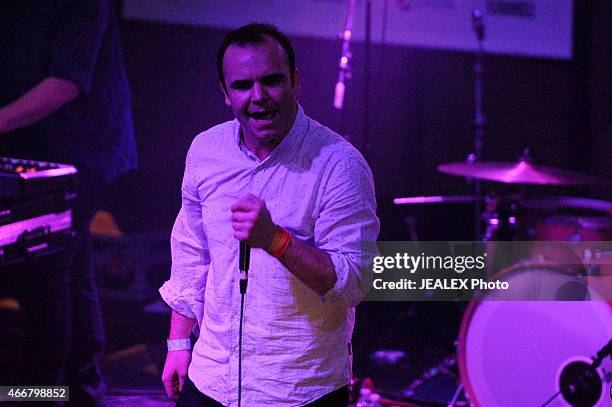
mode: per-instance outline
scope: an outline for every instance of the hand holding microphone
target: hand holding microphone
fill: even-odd
[[[240,279],[240,288],[242,293],[246,292],[246,288],[248,281],[248,272],[250,264],[250,248],[269,248],[277,232],[278,228],[272,221],[271,216],[266,206],[264,201],[252,194],[248,194],[239,200],[231,207],[232,217],[232,225],[234,232],[234,237],[240,241],[239,259]]]
[[[249,193],[239,200],[231,207],[232,217],[232,225],[235,238],[253,248],[268,248],[272,242],[278,228],[272,221],[271,216],[263,200],[254,195]]]

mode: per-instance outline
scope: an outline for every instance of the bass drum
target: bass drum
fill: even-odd
[[[575,361],[587,361],[612,339],[612,307],[588,286],[584,301],[497,301],[486,295],[480,300],[470,303],[462,321],[458,345],[458,362],[461,379],[471,404],[475,406],[542,406],[560,391],[559,378],[564,367]],[[581,279],[564,269],[540,263],[525,262],[502,272],[498,278],[509,283],[511,291],[514,283],[520,289],[525,288],[525,281],[556,281],[560,284],[566,284],[570,281],[577,282]],[[612,381],[612,362],[607,357],[598,369],[599,376],[603,385],[592,401],[582,405],[603,406],[611,405],[608,394]],[[548,406],[569,406],[560,393]],[[548,286],[547,295],[554,290]],[[550,279],[550,275],[557,275],[557,279]],[[508,292],[503,296],[512,296]]]

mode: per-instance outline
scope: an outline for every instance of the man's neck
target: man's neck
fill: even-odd
[[[259,143],[252,140],[244,136],[242,129],[240,131],[241,140],[245,147],[252,153],[262,161],[266,159],[271,153],[274,149],[286,136],[286,135],[279,139],[269,143]]]
[[[240,128],[240,134],[241,140],[244,144],[247,149],[262,161],[266,159],[271,153],[284,139],[291,131],[295,125],[297,119],[298,107],[296,103],[296,108],[293,114],[293,118],[292,123],[286,134],[279,138],[267,143],[265,142],[258,142],[257,139],[245,137],[244,132],[242,128]]]

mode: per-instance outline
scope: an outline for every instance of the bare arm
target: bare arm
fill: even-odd
[[[32,125],[50,115],[66,104],[73,100],[79,95],[80,91],[79,87],[73,82],[69,80],[55,77],[48,77],[36,85],[23,95],[11,103],[0,108],[0,134]]]
[[[196,322],[196,319],[185,316],[173,310],[172,312],[169,339],[179,339],[191,337],[190,336],[193,328]]]
[[[298,239],[293,239],[287,250],[279,259],[284,266],[303,283],[308,287],[320,295],[323,295],[333,288],[336,283],[337,277],[331,260],[328,254],[321,250],[307,244]]]
[[[178,397],[188,373],[188,369],[191,359],[191,350],[177,350],[173,351],[168,351],[162,374],[162,381],[168,397],[172,398],[176,400]],[[189,338],[196,321],[195,319],[187,317],[173,310],[172,312],[169,339],[176,339]]]

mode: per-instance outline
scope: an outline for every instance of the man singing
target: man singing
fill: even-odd
[[[172,276],[159,291],[172,310],[168,352],[162,379],[168,395],[178,399],[177,406],[238,406],[239,334],[241,296],[239,288],[239,240],[252,248],[243,322],[241,404],[245,406],[340,406],[348,404],[348,385],[351,378],[351,339],[354,323],[354,308],[366,294],[371,282],[370,272],[364,265],[372,254],[364,251],[360,242],[376,240],[379,231],[372,175],[362,155],[337,134],[305,115],[296,98],[301,87],[293,48],[288,38],[271,25],[252,23],[227,34],[217,56],[218,74],[226,105],[231,108],[236,119],[208,129],[195,138],[187,155],[182,191],[182,206],[172,231]],[[191,353],[189,337],[196,324],[200,335]]]

